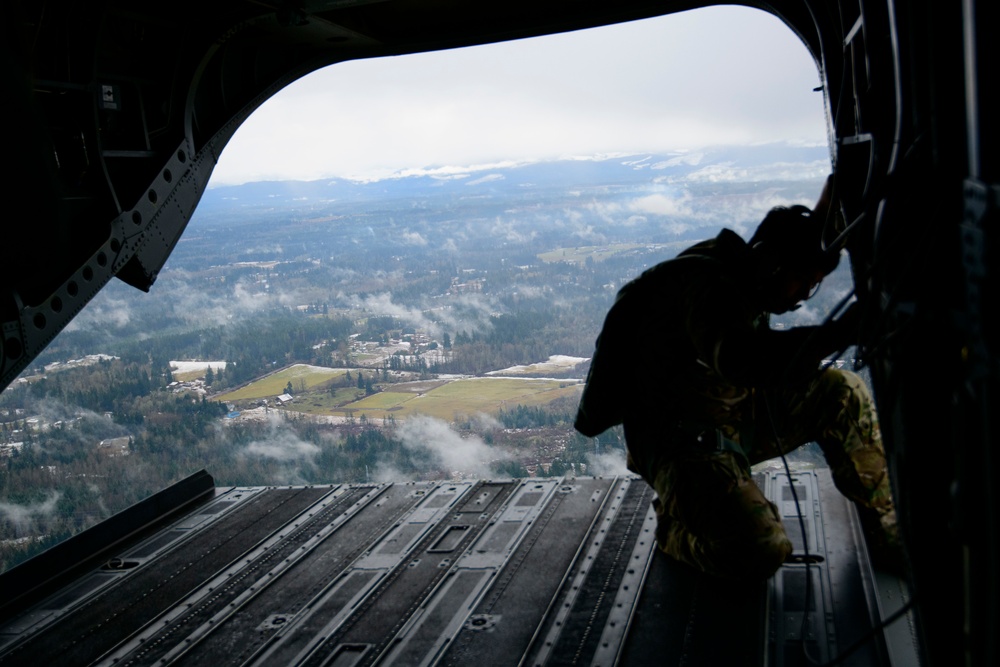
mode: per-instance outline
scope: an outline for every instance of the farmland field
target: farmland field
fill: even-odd
[[[419,413],[449,421],[481,413],[495,414],[503,408],[512,408],[519,404],[529,406],[545,405],[561,397],[577,397],[582,390],[582,381],[574,379],[521,378],[517,377],[490,377],[420,380],[376,385],[383,390],[366,396],[364,390],[349,386],[330,386],[345,375],[345,370],[302,365],[295,365],[260,379],[238,390],[214,397],[214,400],[234,402],[273,398],[283,393],[289,381],[293,387],[293,400],[284,407],[287,411],[336,417],[364,417],[369,420],[385,419],[389,416],[399,420]]]
[[[346,370],[320,367],[301,364],[297,364],[259,379],[240,389],[215,397],[218,401],[233,401],[272,398],[284,393],[287,385],[290,381],[295,392],[308,391],[344,375]]]
[[[330,410],[325,414],[360,417],[363,413],[367,419],[380,419],[390,414],[397,419],[417,414],[433,416],[447,421],[480,413],[494,414],[504,407],[511,408],[519,404],[532,406],[545,404],[565,396],[578,396],[583,384],[574,381],[539,380],[507,378],[470,378],[455,380],[431,388],[425,393],[410,393],[395,389],[368,396],[338,408]],[[299,410],[300,406],[293,403],[288,407],[292,410]]]

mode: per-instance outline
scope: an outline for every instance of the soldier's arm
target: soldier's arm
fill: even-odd
[[[775,330],[763,328],[744,336],[733,336],[721,342],[718,366],[720,373],[730,381],[753,386],[777,386],[793,384],[806,380],[815,373],[823,359],[853,343],[857,329],[857,310],[852,307],[844,316],[825,325],[797,327],[787,330]]]

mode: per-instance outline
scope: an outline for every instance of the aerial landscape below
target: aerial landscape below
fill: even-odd
[[[814,201],[828,169],[827,148],[772,145],[519,165],[441,177],[403,176],[375,181],[270,182],[211,188],[148,296],[116,281],[107,286],[0,397],[0,566],[4,570],[203,467],[222,485],[366,483],[625,473],[623,439],[616,430],[594,440],[575,433],[571,424],[601,322],[619,287],[648,267],[727,226],[746,236],[769,207]],[[815,322],[850,289],[850,276],[842,266],[807,307],[782,318],[776,326]],[[634,360],[670,353],[656,340],[636,341]]]

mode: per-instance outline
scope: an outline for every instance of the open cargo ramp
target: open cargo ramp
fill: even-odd
[[[835,491],[827,470],[794,473],[793,480],[802,511],[811,562],[789,563],[765,584],[738,585],[702,576],[656,550],[652,491],[640,478],[555,478],[288,487],[216,488],[202,472],[99,526],[0,576],[5,601],[0,609],[0,665],[477,665],[802,665],[827,662],[868,634],[873,636],[841,663],[847,665],[917,665],[915,636],[909,615],[873,634],[871,629],[906,604],[907,590],[898,578],[871,569],[853,507]],[[761,473],[756,479],[782,511],[798,553],[803,545],[794,501],[785,473]]]

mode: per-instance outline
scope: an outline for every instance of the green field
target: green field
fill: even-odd
[[[289,381],[293,386],[293,401],[286,406],[287,410],[317,415],[346,416],[376,420],[392,415],[397,419],[421,413],[448,421],[480,413],[494,414],[504,407],[543,405],[565,396],[579,396],[583,384],[573,380],[561,380],[518,378],[470,378],[454,380],[427,380],[380,385],[384,390],[368,396],[353,386],[336,388],[332,395],[329,389],[331,380],[337,380],[345,374],[344,370],[295,365],[254,382],[238,390],[214,398],[220,401],[249,401],[276,397],[284,392]]]
[[[450,380],[418,380],[394,384],[391,389],[392,391],[409,393],[414,394],[425,394],[436,388],[440,387],[448,383]]]
[[[448,421],[480,413],[494,414],[504,407],[512,407],[518,404],[529,405],[543,405],[563,396],[578,396],[583,387],[581,383],[549,380],[476,378],[456,380],[432,386],[424,393],[405,390],[406,385],[393,386],[388,390],[336,407],[333,402],[317,394],[297,398],[287,409],[315,414],[361,417],[371,420],[381,419],[391,414],[397,419],[418,414],[428,415]]]
[[[284,393],[287,385],[291,381],[293,388],[293,392],[307,392],[319,386],[341,377],[345,374],[346,370],[316,367],[301,364],[297,364],[287,368],[253,382],[246,386],[234,391],[215,397],[218,401],[235,401],[272,398]]]
[[[411,393],[396,392],[391,391],[380,392],[351,403],[342,409],[357,409],[366,411],[375,410],[387,411],[397,409],[416,397]]]

